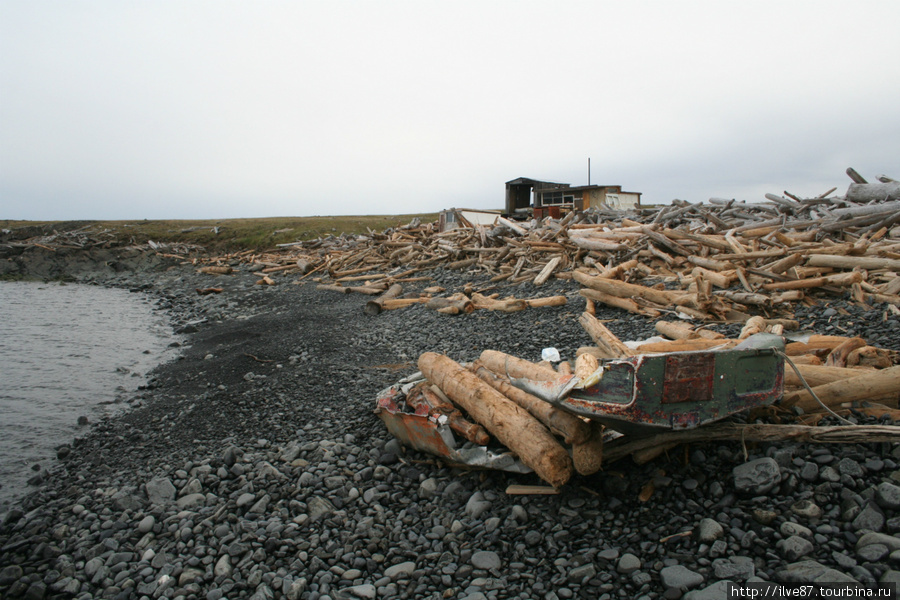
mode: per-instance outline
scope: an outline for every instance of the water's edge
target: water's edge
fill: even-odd
[[[51,477],[58,455],[65,454],[74,437],[88,434],[92,424],[120,413],[141,402],[140,392],[154,369],[177,356],[178,339],[173,333],[173,318],[150,293],[135,294],[114,285],[95,285],[0,281],[0,364],[4,365],[0,385],[0,486],[0,513],[4,513],[43,481]]]

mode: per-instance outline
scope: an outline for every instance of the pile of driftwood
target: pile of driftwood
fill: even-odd
[[[562,361],[556,369],[549,363],[535,363],[487,349],[476,362],[466,367],[441,354],[426,353],[419,357],[418,366],[427,380],[412,391],[407,400],[413,410],[424,404],[427,412],[448,417],[451,429],[474,444],[485,445],[492,436],[555,489],[563,485],[576,473],[588,475],[596,472],[604,465],[628,456],[641,464],[682,443],[730,440],[749,442],[786,440],[821,443],[857,443],[883,441],[900,442],[900,426],[860,426],[847,422],[842,426],[818,426],[822,416],[851,417],[862,414],[899,419],[900,366],[893,366],[897,353],[869,346],[862,339],[831,336],[812,336],[804,342],[788,342],[785,352],[789,362],[784,373],[785,395],[775,405],[757,408],[739,422],[729,420],[686,430],[672,430],[649,436],[612,436],[597,423],[575,415],[511,385],[511,377],[551,382],[570,372],[581,379],[596,371],[598,358],[617,358],[642,353],[728,348],[739,342],[677,323],[659,321],[656,329],[668,339],[634,347],[621,341],[586,312],[583,324],[592,338],[602,340],[601,346],[579,350],[574,366]],[[742,338],[767,329],[777,333],[793,327],[789,322],[768,322],[758,317],[743,329]]]
[[[51,226],[37,226],[25,227],[14,230],[2,230],[2,236],[11,238],[0,243],[0,247],[15,248],[38,248],[52,252],[65,249],[87,250],[97,248],[131,248],[164,256],[183,259],[188,255],[203,250],[202,246],[178,242],[159,242],[149,241],[145,244],[139,244],[133,239],[123,239],[119,233],[94,223],[73,229],[55,228]]]
[[[287,244],[265,254],[250,251],[208,259],[206,266],[247,262],[262,275],[261,284],[275,284],[275,276],[300,275],[302,281],[312,276],[325,290],[379,294],[399,283],[418,280],[417,272],[436,267],[486,273],[493,284],[530,282],[539,287],[551,277],[577,279],[586,298],[654,318],[670,312],[705,320],[745,321],[753,314],[771,315],[787,303],[809,300],[811,294],[841,294],[849,290],[860,303],[888,303],[895,312],[900,303],[900,185],[886,176],[870,184],[851,169],[847,170],[853,180],[844,196],[828,196],[833,190],[814,198],[767,194],[765,204],[712,198],[708,204],[694,204],[677,200],[665,207],[627,211],[601,210],[573,211],[558,220],[516,222],[498,216],[493,226],[476,225],[439,232],[435,224],[413,224],[363,236],[337,236]],[[392,308],[429,300],[402,297],[402,290],[381,308]]]

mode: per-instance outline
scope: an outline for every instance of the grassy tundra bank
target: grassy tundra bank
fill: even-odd
[[[68,231],[87,228],[84,232],[94,234],[112,234],[116,239],[144,243],[150,240],[157,242],[199,244],[210,250],[231,250],[268,248],[278,244],[311,239],[331,234],[366,234],[369,229],[380,232],[389,227],[406,224],[417,217],[426,222],[437,219],[437,212],[405,215],[281,217],[235,219],[175,220],[72,221],[40,221],[0,220],[0,229],[10,230],[10,237],[21,239],[50,234],[54,231]]]

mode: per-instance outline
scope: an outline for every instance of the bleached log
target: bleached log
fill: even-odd
[[[512,298],[500,300],[485,296],[479,293],[473,293],[471,301],[476,309],[482,309],[491,311],[508,312],[516,312],[524,310],[528,307],[527,303],[523,300]]]
[[[544,284],[552,274],[562,260],[561,255],[553,258],[549,261],[535,278],[533,282],[534,286],[540,286]]]
[[[393,299],[397,297],[401,294],[403,289],[401,284],[392,284],[382,295],[375,299],[367,302],[364,308],[365,315],[376,315],[383,311],[385,301]]]
[[[812,278],[764,284],[762,288],[768,290],[786,290],[805,289],[832,285],[835,286],[847,286],[863,281],[862,273],[857,271],[853,271]]]
[[[556,381],[560,376],[555,370],[542,367],[529,361],[494,350],[484,350],[480,356],[479,360],[486,367],[498,375],[514,378],[525,378],[540,381]]]
[[[587,275],[578,271],[573,271],[573,278],[584,286],[615,296],[628,298],[639,297],[664,306],[676,304],[688,295],[682,292],[675,292],[664,290],[658,290],[648,287],[600,277],[595,277]]]
[[[595,372],[599,367],[599,360],[591,354],[584,353],[576,356],[574,375],[580,380],[584,380]]]
[[[583,312],[578,321],[586,331],[600,348],[606,350],[615,358],[624,358],[632,355],[632,351],[616,336],[595,317],[587,312]]]
[[[590,288],[582,288],[579,292],[579,294],[589,300],[599,302],[606,305],[622,309],[637,314],[645,316],[658,317],[661,313],[657,310],[639,305],[637,302],[630,298],[623,298],[604,293]]]
[[[382,303],[382,310],[392,310],[402,308],[421,303],[427,303],[431,298],[426,296],[425,297],[415,298],[396,298],[384,300]]]
[[[551,296],[547,297],[525,299],[524,301],[529,308],[531,308],[561,306],[567,304],[567,300],[566,296]]]
[[[488,369],[477,360],[471,367],[472,372],[502,394],[526,410],[539,420],[553,432],[563,437],[567,444],[581,443],[587,440],[590,434],[590,430],[587,424],[576,416],[552,405],[547,402],[513,386],[508,382]]]
[[[900,394],[900,365],[886,369],[872,371],[851,379],[841,380],[812,388],[816,395],[825,406],[832,407],[845,402],[850,402]],[[786,407],[797,406],[807,412],[820,408],[819,404],[807,390],[784,395],[781,404]]]
[[[784,382],[786,386],[802,386],[801,376],[805,381],[812,388],[837,381],[854,378],[864,374],[868,371],[857,369],[816,365],[798,364],[795,358],[792,360],[800,373],[799,377],[789,363],[785,365],[784,374],[785,372]]]
[[[895,181],[884,183],[853,183],[849,185],[846,196],[847,201],[858,203],[866,203],[874,201],[881,202],[889,200],[896,200],[900,199],[900,182]],[[883,204],[870,205],[875,213],[877,209],[895,208],[892,206],[888,207]],[[899,206],[896,210],[900,210]]]
[[[813,426],[795,425],[722,423],[684,430],[667,432],[645,437],[624,436],[607,444],[604,448],[604,461],[610,463],[639,451],[661,445],[677,443],[710,442],[728,440],[747,442],[765,442],[788,441],[811,443],[840,443],[845,444],[877,442],[900,442],[900,427],[864,425],[851,426]]]
[[[632,352],[635,354],[648,354],[691,351],[726,348],[734,347],[740,341],[727,339],[715,340],[711,340],[700,338],[686,340],[678,340],[662,342],[651,342],[639,345]]]
[[[847,256],[820,254],[810,254],[807,260],[807,265],[813,267],[831,267],[845,269],[851,269],[858,268],[870,270],[881,269],[886,269],[896,271],[900,271],[900,260],[896,259],[878,257],[858,256]]]

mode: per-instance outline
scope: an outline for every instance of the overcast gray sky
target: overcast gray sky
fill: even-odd
[[[900,178],[900,1],[701,1],[531,2],[526,0],[313,2],[1,0],[0,5],[0,218],[37,219],[206,218],[413,213],[452,207],[501,208],[505,181],[520,177],[587,184],[587,158],[591,157],[591,182],[642,192],[644,203],[666,203],[677,197],[698,203],[714,196],[757,201],[767,192],[816,196],[835,186],[843,194],[849,181],[843,170],[850,165],[869,178],[883,173]]]

